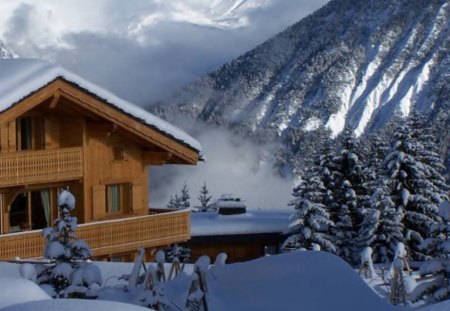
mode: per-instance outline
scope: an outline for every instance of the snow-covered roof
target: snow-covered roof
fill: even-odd
[[[289,218],[293,212],[287,210],[285,211],[246,211],[248,213],[232,215],[221,215],[215,212],[204,212],[192,213],[191,220],[191,236],[229,235],[246,234],[277,233],[283,233],[287,231],[289,224]]]
[[[241,201],[241,199],[237,196],[233,194],[221,194],[220,198],[218,200],[239,201]]]
[[[215,209],[216,208],[246,208],[246,206],[244,202],[240,201],[221,200],[217,200],[215,204],[213,205]]]
[[[109,104],[115,107],[137,119],[143,123],[155,128],[159,131],[166,134],[198,151],[201,151],[201,146],[199,142],[180,129],[137,106],[120,98],[108,91],[61,67],[55,65],[46,61],[34,59],[0,59],[0,112],[4,111],[28,96],[50,83],[56,79],[61,78],[69,82],[77,85],[81,88],[102,99]]]

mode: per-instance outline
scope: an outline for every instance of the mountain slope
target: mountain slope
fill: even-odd
[[[132,37],[136,37],[145,36],[145,32],[149,31],[155,24],[160,23],[174,22],[179,23],[185,23],[202,27],[218,28],[223,30],[234,29],[247,26],[249,22],[249,15],[259,9],[267,7],[271,0],[214,0],[209,2],[187,1],[174,1],[166,2],[158,8],[160,10],[153,10],[143,13],[137,20],[130,24],[127,30],[128,34]]]
[[[0,43],[0,59],[14,58],[18,56],[12,52],[1,40]]]
[[[225,125],[260,137],[276,139],[290,134],[293,130],[305,133],[312,131],[327,131],[333,137],[339,134],[346,124],[352,126],[358,135],[382,126],[394,115],[407,116],[413,108],[425,111],[442,109],[449,100],[448,90],[450,69],[450,3],[446,0],[380,0],[363,1],[334,0],[316,12],[256,48],[188,86],[165,103],[160,103],[165,114],[182,113],[207,122]]]

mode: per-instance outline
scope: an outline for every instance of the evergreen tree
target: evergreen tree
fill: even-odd
[[[390,149],[389,144],[389,140],[386,139],[386,134],[383,132],[375,132],[367,136],[362,147],[363,163],[363,174],[365,177],[365,187],[368,193],[373,193],[373,191],[376,187],[375,181],[378,179],[377,177],[381,164],[384,160],[389,152]]]
[[[182,208],[182,202],[181,197],[177,194],[173,195],[171,195],[169,201],[167,205],[167,208],[174,209],[178,209]]]
[[[361,251],[356,248],[355,240],[364,216],[361,202],[365,201],[367,195],[365,185],[365,179],[363,175],[362,165],[359,159],[361,152],[358,139],[354,135],[351,129],[347,128],[342,135],[340,145],[342,149],[341,153],[330,158],[325,178],[333,181],[328,184],[328,189],[332,193],[332,198],[328,204],[331,215],[331,219],[335,224],[332,230],[340,256],[352,264],[356,264],[358,260],[357,255]]]
[[[294,207],[295,211],[291,217],[291,222],[289,228],[290,237],[284,243],[283,248],[288,249],[298,249],[300,248],[312,250],[315,243],[323,250],[335,253],[336,248],[329,233],[329,229],[333,225],[326,207],[323,203],[326,194],[326,190],[323,184],[317,167],[313,167],[305,175],[300,183],[294,190],[293,196],[296,198],[288,204]]]
[[[199,196],[196,198],[200,201],[201,207],[200,205],[200,210],[204,212],[208,210],[209,207],[208,204],[212,197],[212,196],[209,195],[209,192],[205,181],[199,193]]]
[[[85,261],[91,256],[91,250],[85,241],[76,238],[75,232],[77,228],[77,218],[70,215],[70,211],[74,209],[75,205],[75,199],[71,193],[67,190],[62,190],[58,198],[58,205],[61,218],[55,220],[55,228],[46,228],[41,232],[46,241],[44,252],[44,258],[51,260],[51,265],[40,266],[40,272],[36,281],[53,296],[67,295],[74,292],[79,292],[83,293],[94,283],[101,285],[102,283],[101,273],[98,267]]]
[[[189,190],[185,182],[181,190],[180,204],[180,208],[181,208],[185,209],[190,208],[190,199]]]
[[[402,210],[397,210],[394,203],[386,193],[386,186],[380,185],[376,189],[368,202],[369,206],[359,230],[357,241],[357,245],[359,249],[363,249],[368,246],[372,248],[373,252],[373,258],[374,262],[388,262],[392,260],[393,256],[393,252],[397,244],[403,241],[403,222],[402,224],[403,215]]]
[[[450,298],[450,242],[449,238],[450,230],[450,226],[448,222],[449,210],[445,214],[445,222],[441,224],[434,224],[431,228],[431,233],[432,237],[425,240],[422,246],[425,249],[429,250],[435,257],[424,262],[421,266],[419,272],[422,277],[427,277],[429,280],[418,285],[410,295],[410,299],[414,302],[420,299],[424,299],[431,302],[441,301]]]
[[[383,179],[378,176],[381,165],[389,152],[389,144],[387,140],[388,135],[385,130],[380,132],[375,132],[366,138],[363,151],[365,162],[363,169],[363,174],[365,178],[364,186],[367,196],[363,197],[361,201],[361,210],[363,218],[358,230],[358,236],[356,240],[356,248],[362,250],[367,247],[371,247],[373,251],[373,258],[374,262],[389,262],[393,257],[393,251],[398,243],[403,241],[403,214],[402,210],[398,210],[388,194],[388,190]]]
[[[442,222],[441,218],[438,214],[438,204],[446,197],[443,185],[435,181],[444,179],[425,159],[424,145],[418,133],[421,129],[417,128],[417,121],[413,118],[400,124],[397,129],[394,135],[395,141],[391,150],[383,162],[381,167],[380,182],[384,182],[387,188],[387,193],[394,204],[397,211],[404,215],[403,221],[405,229],[405,241],[414,259],[423,259],[424,255],[420,247],[423,240],[429,236],[429,229],[431,225]]]
[[[167,208],[171,209],[175,209],[179,208],[178,202],[177,202],[178,200],[172,195],[171,194],[169,201],[167,205]],[[178,198],[178,197],[176,194],[175,196]]]

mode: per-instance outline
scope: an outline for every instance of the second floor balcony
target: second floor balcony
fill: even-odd
[[[7,187],[19,185],[27,185],[39,183],[46,183],[77,179],[83,177],[83,147],[73,147],[67,148],[43,150],[9,152],[0,154],[0,187]]]

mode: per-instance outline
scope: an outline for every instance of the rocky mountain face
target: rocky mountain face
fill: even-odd
[[[213,124],[223,125],[262,141],[282,141],[292,155],[313,149],[325,137],[335,137],[347,126],[352,127],[356,134],[360,135],[384,126],[392,117],[407,116],[414,110],[429,113],[433,119],[450,109],[450,4],[449,0],[332,0],[322,8],[254,49],[187,86],[165,102],[150,108],[164,115],[182,114]],[[448,125],[448,117],[443,122]]]
[[[1,40],[0,43],[0,59],[13,58],[17,57],[17,55],[12,52]]]

